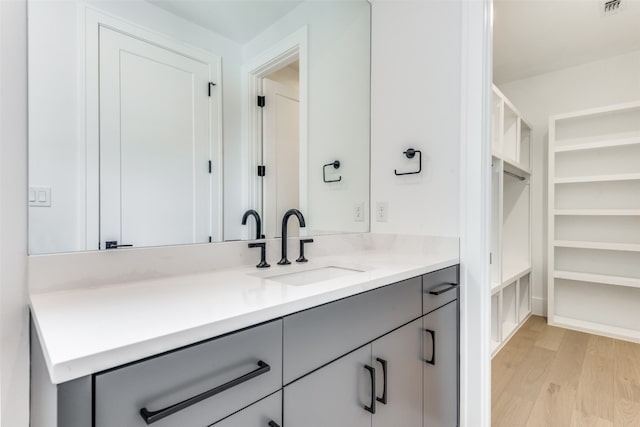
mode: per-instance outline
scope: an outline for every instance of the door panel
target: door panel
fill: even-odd
[[[382,398],[385,384],[383,365],[386,361],[386,404],[379,402],[377,406],[377,411],[373,419],[372,427],[422,427],[423,393],[422,375],[423,363],[422,348],[423,336],[422,319],[418,319],[403,327],[377,340],[372,343],[372,357],[377,374],[377,397]]]
[[[144,246],[208,242],[211,230],[212,185],[208,168],[212,143],[210,132],[209,99],[207,92],[209,65],[180,54],[107,28],[100,27],[100,222],[101,248],[105,248],[105,241],[116,240],[120,243]]]
[[[289,427],[371,427],[371,413],[364,409],[364,405],[371,406],[371,381],[369,372],[365,368],[366,364],[371,366],[371,346],[368,345],[310,374],[284,388],[284,426]]]
[[[459,361],[458,340],[458,325],[457,300],[438,309],[423,317],[425,331],[424,344],[424,427],[454,427],[458,425],[458,388],[459,380],[458,365]]]
[[[268,238],[281,236],[281,219],[287,210],[293,208],[300,209],[299,193],[300,171],[299,146],[299,98],[297,89],[269,79],[263,79],[263,89],[266,99],[264,110],[264,144],[263,151],[267,168],[263,195],[265,206],[265,233]],[[295,221],[291,221],[288,228],[288,236],[299,236],[299,224]]]

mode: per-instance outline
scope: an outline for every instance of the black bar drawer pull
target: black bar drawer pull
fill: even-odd
[[[371,406],[364,406],[364,409],[372,414],[376,414],[376,379],[375,368],[366,364],[364,367],[370,373],[371,381]]]
[[[278,424],[274,421],[270,421],[268,424],[269,427],[280,427],[279,424]]]
[[[384,382],[383,387],[383,393],[382,397],[377,397],[376,400],[381,403],[383,404],[387,404],[387,384],[388,362],[385,360],[381,358],[376,358],[376,361],[380,363],[382,367],[383,371],[383,378]]]
[[[425,329],[426,332],[430,334],[432,341],[432,353],[431,358],[430,360],[426,360],[424,361],[428,364],[435,365],[436,353],[436,336],[435,331],[429,329]]]
[[[457,284],[453,283],[446,283],[432,289],[428,292],[430,295],[434,295],[437,296],[457,288],[458,286]]]
[[[147,425],[151,424],[180,411],[211,397],[270,371],[271,366],[262,361],[258,361],[258,368],[242,376],[195,396],[165,408],[155,411],[150,411],[145,408],[140,409],[140,413]]]

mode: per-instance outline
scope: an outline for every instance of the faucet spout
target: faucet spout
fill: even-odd
[[[282,237],[281,235],[282,243],[282,257],[278,264],[281,265],[287,265],[292,263],[287,259],[287,227],[288,221],[291,216],[296,216],[299,222],[301,228],[306,227],[305,220],[301,212],[297,209],[290,209],[284,214],[282,222]]]
[[[262,225],[260,216],[258,212],[252,209],[250,209],[245,212],[242,218],[242,225],[246,225],[249,217],[252,216],[254,217],[256,224],[256,236],[255,238],[256,240],[265,238],[263,234],[262,236]]]

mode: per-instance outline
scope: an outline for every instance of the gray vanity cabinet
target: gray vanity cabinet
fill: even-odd
[[[242,409],[267,396],[280,390],[282,386],[282,321],[278,320],[140,362],[95,375],[95,427],[144,427],[151,423],[156,427],[198,427],[207,426]]]
[[[365,366],[371,366],[371,346],[367,345],[333,362],[285,387],[284,392],[283,418],[285,427],[371,427],[371,413],[365,410],[363,406],[371,404],[371,377]]]
[[[282,392],[277,392],[259,401],[237,413],[215,424],[214,427],[280,427],[283,425],[281,420],[282,406]]]
[[[458,306],[455,300],[423,316],[423,324],[425,333],[424,352],[424,427],[454,427],[458,425],[458,387],[459,383],[458,318]]]
[[[54,387],[56,400],[52,405],[42,393],[35,393],[33,400],[39,410],[32,418],[34,427],[145,427],[151,424],[156,427],[454,427],[458,425],[459,372],[458,367],[458,268],[453,267],[385,286],[295,313],[252,327],[56,386],[50,385],[43,357],[35,340],[32,390],[38,390],[38,384]]]
[[[375,414],[372,418],[372,427],[422,427],[422,385],[423,353],[422,349],[423,339],[422,319],[417,319],[409,324],[380,338],[372,343],[372,360],[376,369],[376,375],[377,397],[387,403],[378,401]],[[383,395],[386,384],[386,396]]]
[[[422,427],[422,319],[418,319],[398,329],[296,381],[284,388],[284,421],[286,427]],[[376,381],[371,381],[374,374]]]

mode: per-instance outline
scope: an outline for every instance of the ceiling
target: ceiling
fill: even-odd
[[[586,0],[494,0],[493,34],[494,52],[493,65],[494,83],[503,83],[615,56],[640,49],[640,0],[621,0],[620,10],[604,15],[604,1]]]
[[[252,39],[300,4],[303,0],[146,0],[163,9],[241,44]]]

